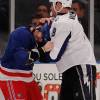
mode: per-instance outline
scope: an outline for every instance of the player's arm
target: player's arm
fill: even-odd
[[[25,49],[25,45],[28,43],[29,45],[30,41],[31,40],[27,40],[27,43],[25,40],[23,43],[23,39],[18,36],[12,36],[14,37],[10,37],[12,38],[10,42],[10,45],[14,47],[11,48],[12,53],[10,54],[14,56],[11,57],[13,57],[12,60],[13,58],[16,62],[16,64],[21,65],[27,65],[31,64],[37,60],[38,60],[40,56],[40,51],[42,55],[43,53],[43,52],[42,48],[37,49],[33,48],[34,49],[28,50],[26,47]],[[36,44],[34,42],[33,46],[34,44],[34,48]],[[28,39],[30,39],[29,37]]]
[[[71,32],[70,27],[67,23],[59,22],[55,25],[54,29],[51,34],[51,40],[54,44],[54,47],[50,53],[50,55],[51,59],[55,60],[59,60],[60,58],[63,54],[67,46],[69,40],[71,36]]]
[[[35,49],[36,48],[29,50],[31,51],[29,51],[24,48],[18,47],[20,48],[17,48],[16,52],[14,54],[14,59],[15,59],[17,64],[22,65],[29,65],[33,63],[40,58],[41,54],[40,56],[40,52],[43,56],[44,53],[42,49],[43,48]]]
[[[17,64],[21,65],[24,64],[22,65],[27,65],[31,64],[36,61],[40,59],[43,60],[45,56],[45,53],[51,51],[51,50],[53,47],[53,43],[49,41],[49,42],[46,43],[43,47],[39,48],[34,48],[29,51],[22,47],[18,47],[14,53],[14,59],[15,59]]]
[[[48,41],[43,47],[32,49],[29,53],[29,60],[34,61],[39,60],[44,61],[45,57],[45,53],[50,52],[53,48],[53,43],[50,41]]]
[[[41,47],[37,48],[34,48],[30,50],[28,50],[26,46],[30,44],[31,40],[30,42],[31,39],[25,32],[23,36],[23,31],[19,33],[21,34],[20,37],[18,32],[17,32],[11,35],[10,45],[12,45],[8,47],[11,49],[9,50],[13,52],[10,54],[14,56],[13,57],[12,59],[14,59],[18,65],[24,65],[30,63],[32,63],[37,60],[41,58],[43,58],[43,57],[45,53],[45,52],[49,52],[53,47],[52,45],[54,45],[50,42],[47,42],[44,46],[40,48]],[[36,46],[35,42],[34,45],[33,43],[34,47]]]

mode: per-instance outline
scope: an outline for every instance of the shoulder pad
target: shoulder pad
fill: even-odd
[[[75,20],[76,16],[76,12],[72,10],[69,12],[69,18]]]

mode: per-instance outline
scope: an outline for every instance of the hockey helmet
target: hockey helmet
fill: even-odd
[[[50,0],[48,1],[54,4],[57,2],[61,2],[63,7],[71,7],[72,3],[72,0]]]

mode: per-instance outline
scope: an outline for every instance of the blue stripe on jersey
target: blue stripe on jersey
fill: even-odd
[[[56,60],[53,60],[56,62],[60,60],[65,51],[68,44],[69,40],[71,37],[71,31],[70,34],[69,34],[61,48],[61,49],[58,55]]]

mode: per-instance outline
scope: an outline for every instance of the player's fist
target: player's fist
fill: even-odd
[[[53,48],[54,46],[53,42],[49,41],[41,48],[46,52],[50,52]]]
[[[45,24],[47,21],[48,25],[51,23],[51,22],[53,18],[51,17],[49,18],[41,18],[40,20],[40,24]]]

